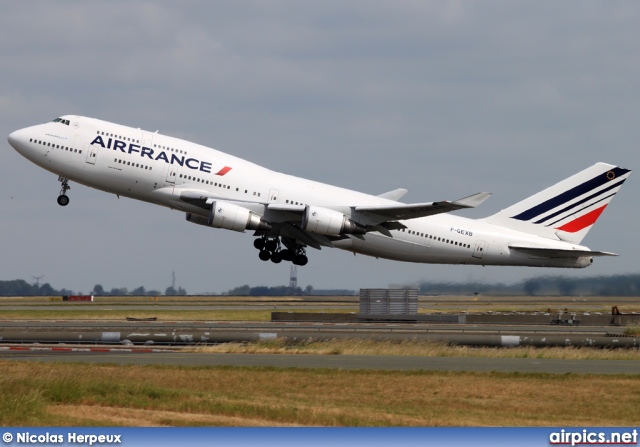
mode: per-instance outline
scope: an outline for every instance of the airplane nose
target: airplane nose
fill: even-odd
[[[9,135],[7,139],[10,145],[15,149],[17,149],[17,145],[19,141],[19,132],[21,131],[15,131],[10,134]]]

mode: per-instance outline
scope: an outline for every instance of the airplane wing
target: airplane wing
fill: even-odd
[[[515,245],[509,245],[509,248],[518,251],[534,256],[552,258],[575,258],[589,256],[618,256],[617,254],[608,252],[585,250],[554,249],[548,248],[530,247]]]
[[[406,204],[366,206],[355,206],[351,208],[356,212],[369,215],[368,217],[380,223],[390,221],[411,219],[449,212],[460,209],[476,207],[490,197],[490,193],[482,192],[454,201],[446,201]],[[208,209],[212,200],[229,200],[222,196],[218,196],[207,191],[189,189],[180,192],[180,199],[186,202],[196,204]],[[295,214],[305,213],[305,205],[290,205],[250,201],[232,200],[233,203],[243,203],[255,205],[259,204],[266,207],[268,211]],[[398,193],[405,190],[396,190],[385,194]]]
[[[261,216],[268,222],[273,225],[273,232],[299,241],[318,250],[322,246],[333,247],[332,241],[345,237],[345,234],[322,234],[304,229],[304,218],[307,211],[307,206],[236,200],[231,200],[208,191],[191,189],[186,189],[179,192],[180,200],[204,209],[209,210],[214,202],[223,201],[249,210]],[[351,235],[362,239],[365,232],[378,232],[392,238],[391,230],[406,228],[399,220],[406,220],[448,212],[460,209],[476,207],[486,200],[492,194],[482,192],[458,200],[409,204],[404,204],[331,207],[327,208],[328,212],[346,213],[350,212],[350,222],[363,230]],[[398,197],[407,190],[399,189],[383,194],[384,198]],[[176,195],[176,191],[167,189],[166,194]]]
[[[410,204],[385,205],[377,206],[355,206],[355,212],[367,214],[373,220],[381,222],[411,219],[439,214],[466,208],[472,208],[478,206],[491,196],[491,193],[482,192],[458,200]]]

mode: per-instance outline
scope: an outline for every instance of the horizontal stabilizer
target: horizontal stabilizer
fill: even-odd
[[[534,256],[553,258],[575,258],[591,256],[595,257],[600,256],[618,256],[617,254],[608,252],[585,250],[556,249],[550,248],[515,246],[510,245],[509,248],[518,251]]]

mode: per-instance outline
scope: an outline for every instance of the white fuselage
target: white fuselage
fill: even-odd
[[[391,200],[276,172],[217,150],[176,138],[86,117],[68,115],[60,122],[52,122],[21,129],[11,134],[9,140],[12,146],[25,157],[39,166],[69,180],[107,192],[206,217],[207,211],[180,198],[184,191],[206,191],[222,200],[244,203],[258,214],[265,211],[257,203],[287,205],[314,205],[340,210],[348,216],[352,206],[385,205],[398,203]],[[400,221],[407,229],[391,231],[392,237],[376,232],[369,232],[361,238],[350,236],[332,242],[335,247],[356,253],[401,261],[425,263],[565,267],[586,267],[592,262],[590,257],[560,259],[537,257],[509,249],[514,243],[544,248],[571,249],[586,249],[581,246],[524,233],[485,222],[446,214]]]

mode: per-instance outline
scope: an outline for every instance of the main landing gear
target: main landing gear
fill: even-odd
[[[296,245],[294,250],[287,248],[282,249],[280,238],[269,239],[265,236],[263,236],[254,240],[254,247],[259,250],[259,258],[263,261],[271,260],[272,262],[277,264],[283,261],[289,261],[296,265],[305,266],[308,262],[305,249],[302,246]]]
[[[69,204],[70,200],[66,193],[71,187],[68,184],[68,179],[61,177],[60,176],[58,180],[61,182],[61,187],[60,194],[57,199],[57,203],[61,206],[66,206]]]

